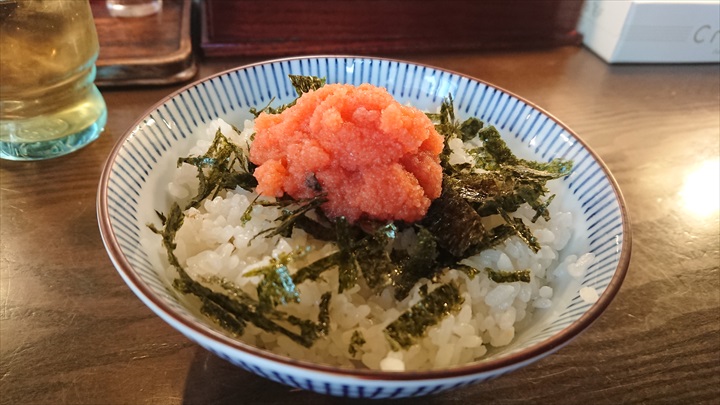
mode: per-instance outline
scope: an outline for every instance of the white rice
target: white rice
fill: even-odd
[[[522,207],[514,215],[524,217],[542,247],[536,255],[518,237],[512,237],[499,246],[466,259],[463,263],[479,269],[490,268],[507,271],[531,269],[532,282],[497,283],[489,279],[483,270],[472,280],[461,271],[450,270],[443,274],[438,284],[425,280],[430,292],[441,284],[455,281],[465,301],[459,311],[446,317],[438,324],[429,328],[425,336],[409,349],[393,353],[382,330],[404,311],[420,300],[419,284],[403,302],[395,302],[391,287],[376,296],[363,282],[337,295],[337,271],[327,271],[321,281],[298,284],[301,302],[282,307],[283,311],[304,319],[317,319],[321,294],[333,291],[330,307],[331,328],[326,338],[320,339],[308,350],[285,336],[268,333],[249,324],[241,339],[250,344],[291,358],[344,367],[361,367],[391,371],[441,369],[481,359],[490,348],[508,345],[517,333],[529,324],[534,310],[552,307],[554,292],[551,281],[563,271],[580,280],[594,259],[593,255],[573,256],[558,264],[559,253],[571,239],[572,213],[559,211],[550,204],[550,224],[541,218],[534,224],[529,221],[535,213],[528,207]],[[312,247],[307,255],[293,264],[291,272],[336,250],[334,245],[315,241],[300,229],[295,229],[291,237],[256,238],[247,244],[257,233],[272,226],[279,213],[278,208],[255,206],[250,220],[242,225],[241,217],[255,195],[239,188],[206,201],[197,209],[188,210],[184,224],[176,236],[176,255],[191,277],[215,275],[233,282],[248,294],[257,298],[256,287],[260,278],[243,276],[250,270],[268,263],[270,258],[307,246]],[[218,120],[212,122],[205,135],[189,153],[196,155],[205,153],[219,127],[226,136],[246,149],[253,130],[251,121],[246,121],[243,132],[238,134],[225,122]],[[175,177],[168,187],[169,194],[176,200],[187,199],[197,191],[196,168],[186,165],[178,169]],[[464,144],[459,140],[452,140],[452,164],[470,160],[461,148],[478,146]],[[360,331],[366,341],[352,357],[348,350],[354,331]],[[413,231],[404,231],[396,242],[396,249],[412,245]],[[597,300],[597,291],[580,290],[585,301]],[[176,277],[175,269],[169,268],[169,278]]]

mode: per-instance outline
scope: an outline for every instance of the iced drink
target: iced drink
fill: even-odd
[[[65,154],[84,146],[98,137],[106,122],[106,106],[100,93],[93,83],[95,76],[95,63],[99,49],[97,36],[88,0],[0,0],[0,157],[16,160],[29,160],[49,158]]]

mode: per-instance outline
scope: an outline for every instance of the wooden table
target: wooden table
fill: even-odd
[[[720,69],[719,65],[609,66],[583,48],[569,47],[556,50],[478,54],[399,55],[404,59],[458,71],[499,85],[540,105],[576,131],[601,156],[616,177],[627,201],[632,224],[634,248],[628,276],[612,305],[588,331],[554,355],[494,381],[427,398],[393,403],[502,403],[595,404],[640,403],[718,403],[720,399],[720,295],[718,207],[703,216],[681,197],[686,180],[707,161],[717,161],[720,147]],[[0,403],[5,404],[326,404],[351,402],[284,387],[238,369],[187,340],[150,311],[128,289],[114,269],[102,245],[95,215],[96,191],[102,166],[113,145],[143,112],[177,87],[104,89],[109,112],[106,130],[99,140],[72,155],[48,161],[28,163],[0,162],[0,195]],[[199,77],[255,60],[224,59],[201,61]]]

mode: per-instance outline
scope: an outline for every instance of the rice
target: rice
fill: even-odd
[[[534,253],[518,237],[511,237],[502,244],[461,262],[478,269],[488,268],[506,271],[531,269],[531,282],[495,283],[483,271],[471,279],[465,272],[452,269],[444,273],[437,282],[422,280],[403,301],[396,302],[390,287],[376,294],[360,279],[357,285],[339,294],[337,269],[324,273],[321,281],[299,283],[300,302],[283,305],[283,311],[304,319],[317,317],[322,293],[333,291],[329,309],[331,323],[328,335],[307,349],[283,335],[272,334],[248,324],[240,339],[248,344],[299,360],[350,368],[362,367],[376,370],[395,371],[440,369],[460,365],[480,359],[492,348],[509,345],[517,333],[530,325],[534,311],[552,307],[555,294],[552,281],[564,272],[580,281],[595,258],[591,254],[572,256],[559,263],[560,252],[571,238],[572,212],[560,212],[552,203],[549,208],[552,219],[549,223],[540,218],[532,224],[533,210],[524,205],[513,215],[524,219],[541,245],[540,252]],[[254,205],[250,219],[243,224],[242,215],[257,195],[240,188],[204,201],[197,209],[189,208],[183,225],[176,235],[176,257],[192,278],[217,276],[232,282],[253,298],[257,298],[256,288],[261,276],[246,277],[246,273],[268,263],[272,259],[304,247],[308,253],[291,264],[291,272],[337,250],[333,245],[315,240],[300,229],[295,229],[290,237],[253,238],[260,232],[271,227],[281,211],[278,207]],[[455,282],[464,301],[458,311],[445,317],[407,350],[393,351],[384,334],[384,328],[421,299],[420,284],[428,285],[428,292],[448,282]],[[231,140],[247,150],[253,131],[253,121],[246,121],[240,134],[222,120],[215,120],[189,153],[200,156],[207,150],[218,128]],[[174,200],[188,199],[197,189],[196,169],[186,165],[178,169],[167,190]],[[471,159],[463,150],[475,146],[453,138],[451,163],[463,163]],[[394,242],[397,249],[404,249],[413,244],[415,233],[406,228]],[[348,349],[356,330],[366,339],[353,356]],[[580,292],[585,301],[597,300],[597,291],[584,289]],[[168,278],[176,278],[175,269],[168,267]]]

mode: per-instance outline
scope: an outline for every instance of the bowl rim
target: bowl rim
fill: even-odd
[[[102,240],[114,266],[136,295],[158,315],[158,311],[184,327],[219,345],[286,366],[322,373],[371,381],[416,381],[434,379],[443,379],[503,371],[548,355],[562,347],[588,328],[605,310],[617,294],[628,271],[632,247],[632,239],[627,206],[616,180],[606,165],[595,151],[571,129],[556,117],[534,103],[510,91],[469,75],[436,66],[401,59],[354,55],[320,55],[295,56],[265,60],[230,68],[196,80],[168,94],[145,111],[116,142],[104,165],[98,188],[96,210]],[[200,84],[236,71],[273,63],[314,59],[367,59],[399,63],[426,68],[474,81],[512,96],[545,115],[574,137],[596,161],[611,185],[620,209],[623,237],[622,247],[615,272],[601,297],[579,318],[551,337],[516,352],[498,358],[478,361],[446,369],[398,372],[366,369],[353,369],[313,363],[282,356],[253,346],[225,335],[199,322],[192,322],[177,313],[151,290],[134,271],[132,266],[122,252],[110,221],[108,205],[108,190],[109,180],[115,160],[127,141],[148,116],[174,97]],[[171,322],[160,316],[166,323]]]

